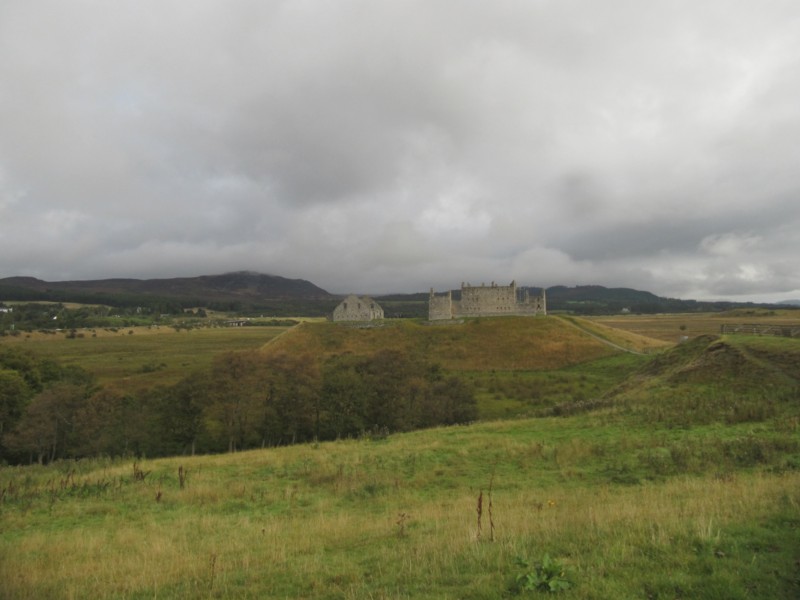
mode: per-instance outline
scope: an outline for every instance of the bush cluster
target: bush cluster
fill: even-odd
[[[362,435],[370,431],[394,432],[474,420],[478,411],[472,391],[459,380],[445,375],[438,367],[398,351],[381,351],[369,356],[337,355],[321,365],[309,356],[267,355],[257,352],[231,352],[220,355],[210,369],[190,375],[172,387],[131,394],[112,388],[99,388],[85,372],[60,368],[51,363],[39,362],[32,355],[14,351],[5,355],[5,369],[0,370],[0,459],[9,462],[48,462],[56,459],[103,455],[134,455],[159,456],[199,452],[219,452]],[[151,363],[144,368],[155,371],[161,366]]]

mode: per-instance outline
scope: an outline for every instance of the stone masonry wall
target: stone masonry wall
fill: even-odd
[[[429,320],[440,320],[453,318],[453,308],[452,293],[448,291],[445,295],[435,296],[433,289],[431,289],[431,293],[429,301]]]
[[[516,284],[513,280],[509,286],[498,286],[493,282],[490,286],[482,285],[478,287],[461,283],[461,301],[453,301],[451,293],[437,296],[431,288],[429,303],[429,320],[438,320],[465,317],[492,316],[510,316],[546,314],[546,300],[544,290],[541,296],[531,297],[526,289],[522,300],[519,296]]]
[[[370,321],[384,318],[384,313],[382,308],[374,300],[367,296],[359,297],[355,295],[350,295],[337,306],[333,312],[333,321]]]

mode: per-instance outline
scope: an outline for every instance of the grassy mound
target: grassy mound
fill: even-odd
[[[608,339],[630,346],[635,335],[604,328],[605,338],[598,335],[598,326],[582,327],[557,317],[503,317],[474,319],[463,322],[431,325],[408,320],[387,322],[379,326],[360,327],[329,323],[304,323],[269,343],[262,349],[266,353],[309,356],[322,363],[336,355],[368,356],[382,350],[395,350],[439,365],[445,370],[458,375],[475,390],[481,420],[533,416],[556,404],[600,396],[618,384],[642,359],[607,343]]]
[[[780,418],[800,396],[800,345],[796,340],[781,338],[764,338],[744,336],[700,336],[660,355],[644,366],[624,383],[607,396],[606,400],[618,406],[633,410],[647,420],[681,426],[719,422],[727,423],[756,422],[772,418]]]
[[[504,317],[468,320],[462,323],[442,325],[430,325],[407,321],[390,321],[382,326],[361,328],[331,323],[304,323],[269,344],[264,351],[317,356],[322,360],[333,355],[349,353],[363,356],[387,349],[398,350],[440,364],[443,368],[454,371],[521,370],[551,370],[594,360],[619,352],[595,338],[557,318]]]

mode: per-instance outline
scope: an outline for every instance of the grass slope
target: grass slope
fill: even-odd
[[[595,317],[588,317],[586,320],[660,340],[674,344],[686,338],[692,338],[703,335],[716,335],[720,333],[722,324],[736,325],[746,323],[755,323],[769,325],[797,324],[800,320],[800,310],[792,309],[779,310],[765,309],[738,309],[723,312],[645,315],[622,315]]]
[[[510,319],[472,320],[461,325],[431,326],[402,322],[367,330],[322,323],[306,323],[267,343],[264,352],[296,352],[323,357],[343,352],[370,353],[387,347],[422,354],[473,380],[496,418],[512,400],[534,413],[561,399],[606,397],[591,411],[570,416],[495,421],[388,436],[203,457],[185,457],[133,463],[131,459],[60,462],[44,467],[0,467],[0,596],[4,598],[487,598],[510,597],[513,579],[529,571],[517,565],[518,556],[535,565],[549,555],[562,565],[570,587],[561,598],[735,599],[758,598],[792,599],[800,596],[800,402],[800,343],[785,338],[699,337],[654,357],[620,352],[559,319]],[[195,330],[164,339],[200,341]],[[185,488],[179,484],[179,467],[188,472]],[[120,338],[136,344],[137,335]]]
[[[286,331],[286,327],[207,328],[177,331],[170,327],[151,328],[138,327],[121,329],[114,333],[100,330],[95,338],[88,332],[83,337],[69,338],[64,335],[34,333],[27,336],[2,338],[3,345],[16,345],[41,356],[57,360],[60,364],[80,366],[96,376],[100,384],[128,392],[151,388],[160,385],[171,385],[193,371],[211,365],[214,356],[226,351],[253,349],[258,348]]]
[[[437,363],[467,380],[475,389],[481,419],[491,419],[532,416],[561,403],[585,400],[601,396],[617,385],[643,362],[643,358],[626,354],[605,342],[642,352],[662,347],[665,343],[579,319],[573,321],[558,317],[505,317],[468,320],[462,323],[432,325],[411,321],[388,321],[382,326],[365,328],[329,323],[308,323],[294,329],[266,347],[267,352],[298,354],[317,357],[321,361],[330,356],[346,353],[369,354],[386,349],[399,350]]]
[[[382,326],[367,328],[350,327],[332,323],[305,323],[269,346],[267,351],[307,354],[322,358],[343,353],[370,354],[382,349],[395,349],[423,357],[452,371],[525,370],[543,370],[556,369],[613,355],[618,351],[607,346],[598,340],[556,318],[505,317],[468,320],[460,324],[431,325],[410,321],[388,321]]]
[[[603,340],[632,352],[649,353],[660,351],[671,346],[669,342],[605,324],[596,320],[572,316],[560,315],[559,318]]]
[[[793,339],[773,337],[766,338],[749,336],[700,336],[656,357],[608,396],[616,406],[636,412],[649,422],[665,422],[678,425],[718,422],[732,423],[761,421],[782,415],[796,406],[800,395],[800,343]]]
[[[571,585],[563,598],[797,598],[800,548],[800,459],[796,432],[780,432],[772,426],[660,430],[615,420],[579,416],[566,419],[519,420],[415,432],[377,441],[353,440],[217,456],[148,461],[136,466],[147,475],[137,479],[131,461],[92,461],[0,470],[0,576],[3,598],[471,598],[509,597],[510,582],[524,572],[515,564],[518,556],[538,563],[547,553],[563,565]],[[177,473],[180,465],[189,473],[183,490]],[[479,493],[483,492],[482,515],[476,513]]]

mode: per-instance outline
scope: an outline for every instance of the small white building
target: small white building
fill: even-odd
[[[334,309],[332,319],[334,322],[343,321],[356,321],[363,322],[384,319],[384,312],[381,306],[370,297],[364,296],[349,295]]]
[[[241,327],[249,325],[249,321],[246,319],[234,319],[225,321],[226,326],[231,327]]]

